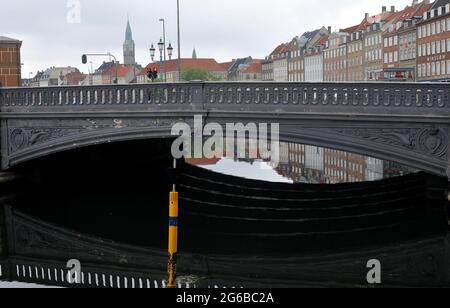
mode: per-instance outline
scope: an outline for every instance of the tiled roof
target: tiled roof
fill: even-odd
[[[313,38],[318,34],[321,29],[317,29],[315,30],[310,32],[306,32],[301,36],[308,39],[309,40]]]
[[[117,68],[117,77],[124,77],[128,75],[133,68],[132,66],[126,66],[122,64],[117,64],[115,65],[110,67],[103,75],[116,76],[116,66]]]
[[[224,69],[229,70],[231,67],[235,62],[235,60],[234,60],[230,62],[227,62],[219,63]]]
[[[329,37],[330,36],[326,35],[324,36],[317,42],[316,46],[318,46],[325,45],[329,38]]]
[[[262,71],[262,62],[263,60],[258,59],[254,59],[251,63],[243,72],[244,73],[255,73],[253,74],[261,73]]]
[[[416,13],[414,16],[417,17],[422,17],[424,13],[428,11],[433,7],[433,3],[427,3],[429,4],[424,4]]]
[[[400,12],[396,13],[395,19],[395,23],[402,22],[412,19],[414,17],[422,17],[424,12],[428,11],[433,5],[433,4],[423,2],[412,5],[413,6],[408,6]],[[401,26],[393,31],[390,32],[394,33],[403,28],[403,24]]]
[[[341,29],[340,32],[343,32],[351,34],[358,31],[361,25],[362,24],[359,24],[345,29]]]
[[[270,54],[271,56],[280,54],[285,51],[286,45],[287,44],[282,43],[284,44],[281,44],[274,49],[274,51]]]

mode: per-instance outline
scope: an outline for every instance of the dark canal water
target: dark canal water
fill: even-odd
[[[442,179],[435,178],[408,167],[377,159],[340,151],[299,144],[281,143],[280,161],[277,165],[257,159],[234,160],[229,158],[192,160],[179,164],[181,172],[174,176],[169,170],[172,164],[168,140],[119,143],[88,148],[54,155],[24,164],[10,171],[18,180],[2,184],[2,202],[25,214],[61,228],[119,243],[165,251],[167,244],[168,197],[174,177],[178,184],[180,195],[180,253],[227,256],[227,273],[240,273],[241,267],[231,261],[250,257],[260,261],[270,257],[273,272],[277,271],[277,262],[281,263],[290,258],[306,258],[313,256],[318,260],[331,254],[385,249],[383,247],[399,247],[405,243],[417,243],[437,238],[443,239],[441,247],[432,246],[426,256],[433,256],[447,250],[447,219],[441,190],[438,198],[429,196],[436,187],[442,188]],[[432,277],[434,271],[423,279],[423,284],[446,285],[447,279]],[[292,285],[296,285],[295,278],[283,268],[275,275],[279,281],[286,276]],[[449,262],[436,270],[446,277]],[[418,283],[422,282],[420,257],[417,266]],[[412,257],[399,255],[397,263]],[[253,275],[256,284],[259,275]]]

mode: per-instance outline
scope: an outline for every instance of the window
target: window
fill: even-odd
[[[428,24],[426,26],[426,34],[427,32],[426,36],[430,36],[431,34],[431,26],[432,25]]]
[[[436,43],[436,52],[437,54],[441,53],[441,44],[438,40]]]
[[[446,26],[447,31],[450,31],[450,18],[447,18],[447,28]]]
[[[444,53],[446,52],[446,42],[445,40],[441,40],[441,52]]]
[[[418,37],[421,38],[422,38],[422,27],[419,27],[418,30]]]
[[[421,57],[422,55],[422,47],[423,46],[419,45],[418,50],[418,56]]]
[[[431,35],[435,35],[436,33],[436,25],[437,24],[433,23],[431,25]]]
[[[418,77],[422,77],[422,66],[420,65],[418,65]]]
[[[445,61],[441,61],[441,75],[445,75],[446,74],[445,71],[445,65],[446,65]]]
[[[388,38],[384,38],[384,47],[388,47]]]
[[[450,74],[450,60],[447,60],[446,65],[447,66],[446,71],[449,76]]]
[[[450,39],[447,39],[447,52],[449,52],[450,50]]]
[[[393,41],[394,46],[398,45],[398,36],[394,36],[394,43]]]
[[[396,50],[394,53],[394,62],[398,62],[398,53]]]
[[[386,52],[384,55],[384,63],[387,64],[388,62],[388,55]]]
[[[441,25],[440,21],[437,21],[436,24],[436,33],[439,34],[441,33]]]
[[[440,75],[441,71],[441,64],[438,60],[438,62],[436,62],[436,75]]]

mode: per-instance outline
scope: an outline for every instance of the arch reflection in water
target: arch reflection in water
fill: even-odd
[[[226,157],[210,159],[190,159],[186,161],[193,165],[200,166],[209,170],[224,174],[271,182],[290,183],[321,184],[355,183],[369,181],[375,181],[419,172],[418,170],[389,161],[385,161],[375,158],[333,149],[324,148],[303,144],[280,142],[279,163],[275,164],[267,160],[250,158],[245,152],[247,158],[239,159],[236,152],[235,158]]]
[[[386,275],[384,282],[392,285],[433,286],[449,285],[450,277],[441,278],[441,273],[448,273],[448,228],[445,220],[443,193],[447,188],[447,180],[421,173],[376,182],[321,185],[271,183],[227,176],[179,162],[177,178],[182,207],[180,218],[180,274],[206,278],[206,285],[249,286],[327,285],[330,280],[342,285],[362,285],[360,271],[365,265],[364,261],[382,256]],[[163,280],[166,274],[167,198],[172,185],[166,171],[173,164],[169,146],[164,142],[156,140],[103,145],[50,156],[16,170],[23,180],[15,186],[18,195],[7,203],[12,206],[8,216],[0,213],[10,227],[0,229],[9,232],[0,237],[6,239],[13,235],[12,249],[0,250],[0,262],[5,274],[16,274],[15,265],[29,265],[33,270],[39,265],[45,270],[59,268],[71,257],[107,270],[103,272],[94,267],[89,269],[93,274],[120,276],[120,269],[138,279]],[[238,175],[250,174],[243,166],[264,172],[263,179],[298,184],[302,179],[322,181],[339,166],[348,173],[356,168],[356,159],[339,162],[323,149],[286,143],[282,144],[281,163],[273,169],[259,170],[272,165],[260,159],[243,159],[236,163]],[[389,163],[366,160],[361,175],[373,164],[376,173],[387,177],[408,173],[409,169]],[[235,164],[233,160],[217,159],[212,161],[198,160],[197,164],[220,166],[224,162]],[[433,269],[425,277],[422,268]],[[150,275],[134,275],[136,271]],[[343,160],[345,153],[337,152]]]

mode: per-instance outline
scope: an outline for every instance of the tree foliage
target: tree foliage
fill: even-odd
[[[202,81],[217,81],[218,79],[213,73],[205,69],[200,69],[190,68],[182,71],[182,80],[185,81],[201,80]]]

